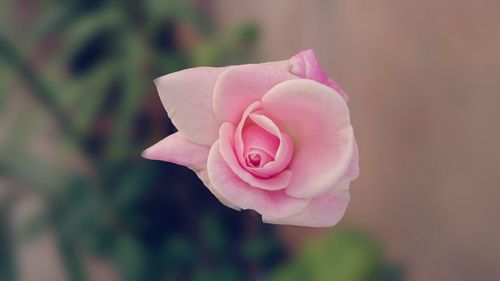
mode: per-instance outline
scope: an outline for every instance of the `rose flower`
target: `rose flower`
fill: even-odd
[[[224,204],[235,209],[252,209],[261,214],[264,222],[317,227],[334,226],[343,216],[350,200],[349,191],[350,182],[359,176],[358,151],[351,124],[346,93],[322,70],[312,50],[306,50],[285,61],[222,67],[200,67],[188,69],[166,75],[155,80],[162,103],[178,132],[167,137],[143,152],[144,158],[171,162],[186,166],[193,170],[213,194]]]

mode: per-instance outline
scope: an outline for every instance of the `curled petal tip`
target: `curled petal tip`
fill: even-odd
[[[346,102],[350,99],[349,98],[346,93],[332,78],[328,76],[319,63],[316,56],[315,52],[311,48],[306,50],[302,51],[295,55],[290,59],[290,72],[302,78],[314,80],[323,84],[335,90],[338,94],[342,96]]]

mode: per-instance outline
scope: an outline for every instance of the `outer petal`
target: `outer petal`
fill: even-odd
[[[192,168],[206,163],[210,147],[208,146],[198,144],[191,141],[185,137],[179,132],[177,132],[167,137],[145,150],[142,154],[144,158],[152,160],[159,160],[174,163]]]
[[[204,184],[209,190],[220,202],[226,206],[235,210],[239,211],[242,209],[229,201],[220,194],[218,192],[213,186],[208,177],[208,174],[207,169],[205,164],[202,168],[196,171],[195,169],[195,171],[197,175],[202,181]]]
[[[358,177],[360,173],[359,164],[359,153],[358,146],[356,141],[354,141],[353,152],[352,158],[348,168],[345,174],[338,185],[333,189],[336,190],[341,190],[342,188],[347,189],[349,188],[349,183],[354,180]],[[342,184],[346,184],[347,182],[347,186],[342,187]]]
[[[313,50],[309,49],[301,52],[293,56],[290,60],[290,72],[302,78],[311,79],[319,82],[334,89],[337,92],[347,101],[350,100],[348,96],[336,82],[326,74],[320,65]]]
[[[216,119],[212,111],[212,95],[215,83],[217,78],[226,68],[199,67],[184,70],[165,75],[154,80],[156,85],[163,105],[176,128],[187,138],[194,142],[201,144],[211,145],[217,138],[219,123]]]
[[[261,65],[265,65],[274,67],[279,68],[285,71],[289,72],[290,68],[290,61],[288,60],[283,60],[279,61],[276,61],[260,63]]]
[[[252,209],[267,217],[274,219],[288,217],[301,211],[307,206],[309,200],[293,198],[288,196],[282,191],[268,191],[253,187],[243,181],[236,175],[233,172],[221,155],[219,141],[217,141],[212,147],[210,151],[207,165],[208,175],[214,189],[219,194],[235,205],[243,209]]]
[[[343,216],[350,200],[349,191],[349,186],[351,181],[358,177],[359,173],[358,156],[358,151],[356,143],[355,145],[352,158],[347,172],[338,184],[333,187],[331,191],[312,200],[308,206],[301,212],[290,217],[279,219],[274,219],[263,216],[263,221],[268,223],[297,225],[301,226],[320,227],[325,227],[332,226],[338,223]]]
[[[349,203],[350,199],[349,190],[344,190],[342,191],[333,192],[325,194],[313,199],[307,207],[300,213],[287,218],[275,219],[265,216],[263,216],[263,221],[267,223],[293,225],[315,227],[328,227],[337,224],[343,216]]]
[[[213,105],[214,112],[217,118],[221,122],[229,122],[235,124],[239,122],[245,110],[254,102],[260,100],[263,95],[270,89],[281,82],[292,79],[299,78],[282,69],[268,64],[250,64],[232,67],[220,75],[214,88]]]
[[[157,160],[174,163],[185,166],[193,170],[208,189],[225,205],[234,209],[239,210],[239,208],[229,202],[214,190],[210,182],[209,181],[206,169],[206,164],[210,147],[204,145],[200,145],[193,142],[184,137],[181,133],[177,132],[169,136],[147,149],[142,153],[142,157],[152,160]]]
[[[345,102],[341,96],[336,94],[333,89],[311,80],[302,79],[283,82],[269,91],[262,99],[263,108],[271,119],[283,130],[287,132],[294,140],[294,155],[288,167],[292,172],[292,178],[286,189],[288,195],[300,198],[312,198],[326,192],[342,178],[345,174],[353,154],[354,135],[350,121],[349,111]]]

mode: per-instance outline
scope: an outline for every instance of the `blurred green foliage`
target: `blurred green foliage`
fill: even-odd
[[[395,281],[402,280],[402,273],[398,267],[390,267],[384,264],[381,250],[378,244],[364,233],[358,230],[348,229],[336,229],[327,237],[319,240],[311,241],[302,250],[292,261],[276,270],[269,280],[272,281],[292,281],[299,280],[322,281],[334,280],[351,281]]]
[[[256,216],[240,214],[222,206],[190,171],[172,164],[141,160],[140,151],[175,130],[163,110],[151,80],[166,73],[198,65],[223,65],[253,61],[254,46],[259,37],[259,29],[251,22],[219,33],[209,18],[200,8],[179,0],[107,0],[25,1],[3,0],[0,5],[0,177],[16,183],[0,201],[0,280],[17,280],[16,245],[36,238],[41,233],[48,230],[55,234],[58,249],[68,280],[91,280],[84,263],[89,259],[96,258],[109,260],[122,280],[259,280],[270,274],[285,254],[285,249],[269,225],[255,224]],[[378,273],[380,257],[369,243],[344,233],[333,240],[328,254],[315,245],[301,257],[271,276],[276,280],[325,280],[314,276],[347,276],[347,281]],[[27,220],[19,232],[14,232],[8,217],[18,201],[28,194],[34,194],[44,200],[44,208]]]

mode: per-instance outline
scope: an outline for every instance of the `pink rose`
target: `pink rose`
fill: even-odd
[[[359,175],[357,147],[351,125],[346,93],[321,69],[312,50],[306,50],[285,61],[214,68],[210,67],[197,67],[165,75],[155,80],[161,100],[168,114],[178,131],[144,151],[143,158],[166,161],[186,166],[192,169],[216,197],[224,204],[235,209],[252,209],[261,214],[264,222],[319,227],[335,225],[344,214],[349,202],[349,184]]]

